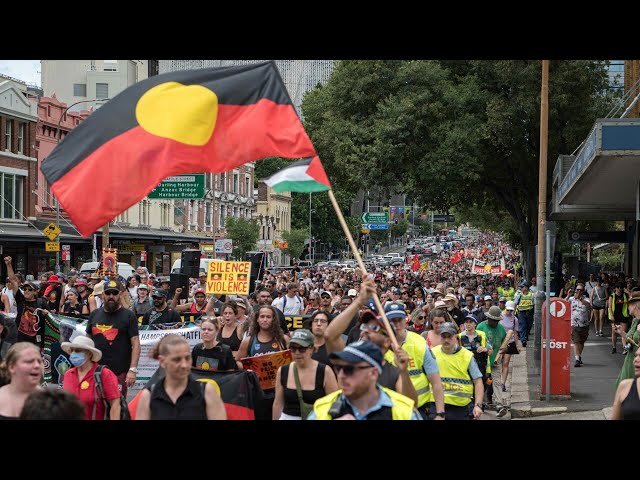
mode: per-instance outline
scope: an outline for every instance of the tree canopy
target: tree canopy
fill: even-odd
[[[233,240],[233,250],[232,255],[237,259],[244,259],[245,252],[254,250],[259,237],[259,227],[255,221],[243,218],[237,218],[230,216],[225,221],[226,236]]]
[[[541,69],[541,61],[491,60],[466,61],[339,61],[329,81],[306,94],[302,107],[306,128],[336,190],[351,192],[376,186],[385,191],[409,194],[420,206],[446,211],[455,208],[461,211],[472,208],[495,215],[498,223],[505,222],[504,214],[512,219],[513,236],[523,248],[529,269],[533,266],[533,247],[537,239],[537,211]],[[570,153],[585,139],[596,118],[605,114],[610,105],[610,96],[606,94],[607,78],[604,61],[550,61],[549,88],[548,170],[550,176],[558,155]]]

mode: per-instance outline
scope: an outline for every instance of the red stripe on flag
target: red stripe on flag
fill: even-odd
[[[97,149],[50,187],[82,235],[87,237],[121,213],[141,200],[166,177],[182,174],[208,172],[224,172],[249,162],[272,156],[291,158],[315,156],[315,151],[292,105],[279,105],[269,100],[263,99],[255,104],[246,106],[220,105],[215,130],[209,143],[201,147],[187,145],[150,134],[138,126],[112,139]]]
[[[318,156],[314,156],[307,170],[306,169],[306,174],[313,178],[318,182],[323,184],[330,188],[331,188],[331,184],[328,178],[321,162]]]

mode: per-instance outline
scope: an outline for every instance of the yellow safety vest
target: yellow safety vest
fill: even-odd
[[[503,287],[498,287],[498,292],[500,297],[504,297],[508,300],[506,301],[512,301],[514,298],[515,294],[515,290],[512,286],[508,289],[504,289]]]
[[[615,309],[616,297],[615,293],[612,293],[610,297],[610,301],[608,313],[608,319],[613,322],[614,319],[614,313]],[[622,312],[623,317],[628,317],[628,299],[627,295],[623,292],[622,297],[624,301]]]
[[[378,385],[379,388],[389,396],[393,404],[391,408],[392,416],[392,420],[410,420],[413,414],[415,405],[413,400],[397,392]],[[342,392],[342,390],[337,390],[317,400],[314,404],[314,412],[318,420],[331,420],[329,413],[330,408],[338,397]]]
[[[422,407],[428,400],[431,390],[430,383],[423,369],[424,363],[424,357],[427,347],[426,340],[420,335],[414,332],[407,331],[405,340],[402,347],[407,353],[410,359],[409,362],[408,371],[410,378],[418,396],[418,407]],[[392,350],[387,350],[384,357],[387,362],[395,366],[395,356]]]
[[[533,302],[534,298],[532,293],[530,292],[527,294],[521,294],[518,306],[518,311],[528,311],[534,308]]]
[[[440,344],[432,349],[438,363],[442,383],[444,392],[444,398],[445,404],[456,406],[465,406],[473,401],[474,385],[468,371],[470,363],[473,358],[473,353],[461,347],[455,354],[447,354],[443,352]]]

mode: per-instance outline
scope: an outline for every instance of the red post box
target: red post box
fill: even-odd
[[[570,393],[570,370],[572,349],[571,348],[571,307],[568,301],[558,298],[550,298],[551,307],[547,310],[547,303],[543,303],[542,328],[542,336],[541,389],[541,394],[546,395],[546,323],[546,317],[550,312],[550,395],[557,397],[568,397]]]

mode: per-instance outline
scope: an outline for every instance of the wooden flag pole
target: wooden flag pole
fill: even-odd
[[[328,194],[344,233],[348,241],[357,263],[359,267],[363,272],[368,273],[354,241],[332,190],[328,190]],[[395,350],[399,346],[394,332],[385,314],[384,309],[376,291],[374,291],[373,298],[375,305],[382,318],[384,324]]]

